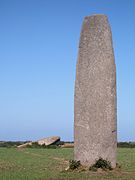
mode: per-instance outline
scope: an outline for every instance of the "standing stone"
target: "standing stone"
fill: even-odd
[[[117,128],[116,99],[116,70],[113,51],[112,42],[112,37],[110,28],[107,17],[104,15],[94,15],[92,16],[85,17],[82,28],[79,49],[79,53],[76,71],[75,93],[75,97],[74,104],[75,102],[74,117],[75,118],[74,125],[74,136],[75,140],[74,155],[75,160],[80,160],[83,165],[87,165],[89,166],[95,163],[100,157],[107,160],[111,162],[112,167],[115,168],[116,166],[116,159],[117,137]]]

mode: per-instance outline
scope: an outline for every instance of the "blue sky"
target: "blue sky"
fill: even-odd
[[[117,68],[117,84],[118,106],[118,141],[135,141],[135,44],[135,1],[133,0],[83,0],[31,0],[0,0],[0,119],[1,125],[0,140],[34,140],[48,136],[55,135],[59,135],[64,140],[73,140],[74,100],[74,87],[76,62],[77,58],[80,32],[84,16],[95,14],[105,14],[108,16],[112,30],[116,64]]]

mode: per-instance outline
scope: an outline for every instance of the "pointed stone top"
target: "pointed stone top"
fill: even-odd
[[[86,24],[87,28],[91,27],[95,27],[100,28],[98,27],[102,28],[100,27],[105,27],[105,30],[107,28],[108,29],[109,22],[108,21],[108,17],[106,15],[102,14],[92,14],[94,15],[86,16],[84,19],[84,27]]]
[[[107,15],[103,14],[92,14],[94,15],[86,16],[85,18],[98,17],[102,17],[103,19],[103,17],[107,18]]]
[[[94,15],[86,16],[84,19],[85,22],[90,21],[108,21],[108,17],[106,15],[102,14],[92,14]]]

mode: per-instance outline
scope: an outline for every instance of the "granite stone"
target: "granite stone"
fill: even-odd
[[[54,144],[59,141],[60,141],[60,137],[58,136],[50,136],[52,137],[47,137],[43,139],[38,140],[37,143],[40,145],[46,145],[46,146]]]
[[[108,20],[107,16],[103,15],[94,15],[85,17],[82,28],[81,32],[78,57],[76,69],[75,93],[74,98],[74,160],[80,160],[83,165],[89,166],[95,163],[100,157],[107,160],[111,162],[112,167],[115,168],[116,166],[116,159],[117,137],[117,121],[116,88],[116,69],[112,41],[112,35],[110,26]]]

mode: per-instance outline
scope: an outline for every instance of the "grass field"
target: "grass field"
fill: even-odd
[[[89,171],[77,172],[66,172],[62,171],[68,166],[68,163],[69,159],[73,159],[73,149],[31,149],[29,148],[20,150],[13,148],[0,148],[0,180],[107,180],[118,180],[116,179],[123,180],[135,180],[135,148],[118,148],[118,163],[122,166],[120,170],[115,170],[108,172],[93,172]]]

